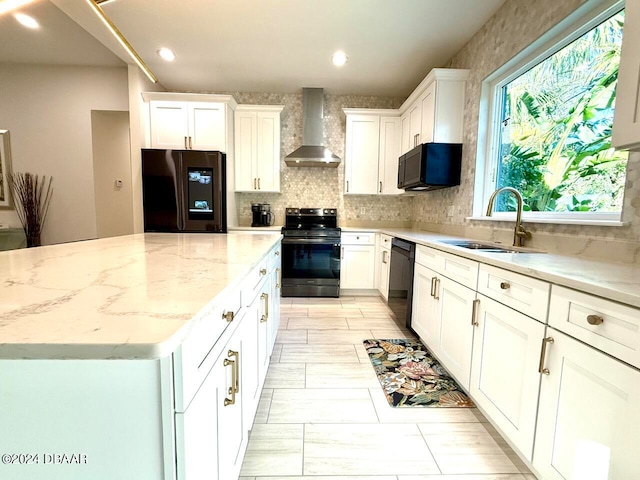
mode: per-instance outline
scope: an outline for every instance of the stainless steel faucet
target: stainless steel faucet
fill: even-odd
[[[531,238],[531,233],[523,228],[521,221],[523,206],[523,198],[519,191],[511,187],[503,187],[494,191],[491,195],[489,199],[486,215],[491,217],[494,209],[495,199],[499,193],[506,191],[511,193],[515,196],[517,203],[516,222],[514,232],[513,246],[524,246],[525,238]]]

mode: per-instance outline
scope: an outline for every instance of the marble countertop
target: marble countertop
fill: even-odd
[[[463,239],[449,235],[405,229],[381,228],[349,228],[344,231],[363,231],[378,232],[401,238],[446,252],[466,257],[477,261],[578,290],[640,308],[640,266],[633,264],[606,262],[575,256],[559,255],[548,253],[494,253],[468,249],[445,244],[441,240]],[[481,240],[480,243],[493,243]]]
[[[0,253],[0,358],[160,358],[173,352],[189,332],[192,320],[229,289],[237,286],[247,274],[282,237],[276,232],[251,233],[233,232],[227,235],[213,234],[141,234],[10,251]]]

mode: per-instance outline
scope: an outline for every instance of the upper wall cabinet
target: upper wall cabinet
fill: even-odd
[[[401,153],[405,153],[416,146],[425,143],[433,142],[446,143],[462,143],[463,135],[463,127],[465,84],[469,74],[468,70],[450,69],[433,69],[409,97],[400,108],[402,129],[401,135],[402,141],[402,148]]]
[[[280,192],[280,116],[283,106],[240,105],[236,108],[235,117],[235,185],[236,191],[247,191]]]
[[[640,2],[632,2],[628,1],[625,5],[625,20],[617,89],[614,122],[612,133],[612,147],[640,151],[640,50],[638,46],[640,42]]]
[[[346,117],[345,176],[345,194],[398,194],[404,192],[397,189],[397,172],[400,147],[400,118],[397,110],[378,110],[344,109]]]
[[[232,97],[227,95],[189,94],[158,92],[143,93],[143,98],[149,102],[149,118],[148,143],[151,148],[173,149],[215,150],[230,153],[231,141],[233,137],[233,110],[236,104]]]

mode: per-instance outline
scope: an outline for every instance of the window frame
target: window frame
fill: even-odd
[[[500,124],[502,104],[504,100],[503,87],[562,49],[604,21],[625,8],[625,0],[588,0],[566,18],[487,77],[482,83],[479,115],[476,172],[472,219],[507,221],[515,219],[515,212],[496,212],[490,217],[486,216],[486,208],[490,195],[496,188],[498,161],[498,155],[501,133]],[[523,212],[523,219],[533,222],[553,223],[611,225],[616,226],[621,225],[622,211],[618,212]]]

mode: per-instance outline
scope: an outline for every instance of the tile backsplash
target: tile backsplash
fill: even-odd
[[[285,105],[281,115],[281,193],[236,193],[236,202],[238,206],[238,218],[240,225],[251,225],[251,203],[269,203],[275,215],[275,224],[284,223],[284,213],[286,207],[337,207],[340,226],[378,226],[384,224],[404,227],[411,225],[412,197],[395,196],[381,197],[376,196],[344,195],[344,155],[346,120],[342,108],[398,108],[405,98],[340,95],[342,96],[324,95],[324,140],[327,147],[343,160],[337,168],[287,167],[283,158],[302,144],[302,94],[275,94],[232,92],[239,104],[260,104]]]

